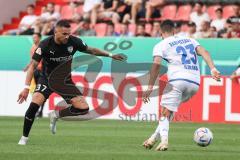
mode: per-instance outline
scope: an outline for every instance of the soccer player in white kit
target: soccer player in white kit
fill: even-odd
[[[162,140],[156,148],[157,151],[164,151],[168,149],[168,142],[169,122],[173,119],[174,113],[178,111],[178,108],[181,103],[188,100],[198,91],[200,83],[200,70],[198,62],[197,55],[202,56],[204,60],[210,68],[212,76],[215,80],[220,81],[220,72],[216,69],[212,60],[208,52],[195,40],[190,38],[184,37],[174,36],[174,23],[170,20],[164,20],[161,25],[161,32],[163,40],[157,44],[155,46],[153,50],[153,58],[154,58],[152,67],[150,71],[150,77],[148,85],[148,89],[144,92],[143,96],[143,100],[145,103],[149,102],[149,96],[151,93],[155,82],[158,76],[161,62],[162,58],[168,62],[168,70],[167,74],[168,78],[168,83],[164,89],[160,104],[162,108],[158,127],[155,131],[142,145],[146,148],[151,149],[158,140]]]

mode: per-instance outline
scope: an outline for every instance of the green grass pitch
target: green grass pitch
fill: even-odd
[[[70,122],[64,121],[58,121],[57,135],[51,135],[49,128],[49,123],[47,118],[36,120],[31,132],[29,142],[27,146],[19,146],[17,144],[22,132],[22,128],[23,118],[4,117],[0,117],[0,160],[62,160],[120,160],[166,160],[170,159],[183,160],[240,160],[240,128],[239,124],[204,124],[182,123],[173,123],[170,125],[169,150],[165,152],[157,152],[153,150],[146,150],[141,145],[144,140],[152,133],[158,122],[141,122],[125,121],[103,120],[79,121]],[[210,146],[203,148],[196,145],[192,139],[195,129],[202,126],[208,127],[212,130],[214,137],[213,142]]]

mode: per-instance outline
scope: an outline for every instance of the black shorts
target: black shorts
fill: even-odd
[[[61,96],[67,103],[70,103],[70,100],[75,97],[78,96],[82,96],[82,94],[78,88],[75,85],[71,79],[67,80],[64,84],[62,84],[56,81],[56,84],[55,82],[49,83],[48,78],[44,76],[40,75],[42,76],[38,77],[37,84],[34,93],[37,92],[42,93],[46,100],[48,99],[50,95],[54,92]]]

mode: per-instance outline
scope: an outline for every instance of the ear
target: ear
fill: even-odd
[[[54,30],[54,34],[56,34],[58,29],[58,27],[55,27]]]

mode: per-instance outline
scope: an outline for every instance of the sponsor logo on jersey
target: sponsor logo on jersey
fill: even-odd
[[[51,51],[50,49],[50,53],[54,55],[55,51]]]
[[[73,46],[69,46],[67,49],[69,53],[72,53],[73,49]]]
[[[37,50],[35,52],[40,55],[42,54],[41,48],[37,48]]]
[[[51,61],[58,62],[62,62],[71,60],[73,56],[71,55],[69,56],[62,57],[54,58],[50,58]]]

